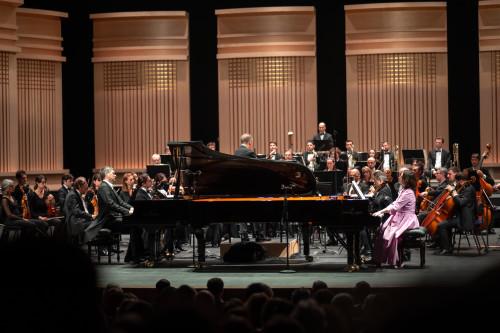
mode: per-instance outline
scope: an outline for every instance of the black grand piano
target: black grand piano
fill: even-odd
[[[320,196],[316,194],[316,180],[313,174],[307,167],[295,162],[254,159],[225,154],[211,150],[200,142],[169,142],[169,147],[173,155],[174,168],[178,170],[187,194],[181,196],[178,192],[180,187],[176,186],[176,196],[172,199],[133,202],[134,214],[124,218],[124,226],[153,226],[164,227],[174,225],[178,222],[191,225],[198,240],[198,262],[205,263],[205,243],[203,227],[216,222],[232,223],[251,222],[283,222],[285,201],[288,221],[301,223],[303,236],[303,252],[306,257],[310,257],[309,242],[309,231],[312,224],[327,225],[345,234],[349,265],[359,264],[359,231],[364,227],[378,224],[380,220],[372,218],[368,212],[368,200],[346,199],[339,197]]]

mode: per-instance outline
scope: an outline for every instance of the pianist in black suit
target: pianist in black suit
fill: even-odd
[[[84,243],[94,239],[102,228],[107,228],[112,230],[118,228],[118,224],[122,222],[123,216],[133,214],[134,209],[131,205],[123,201],[115,191],[113,187],[113,183],[116,178],[115,170],[111,167],[107,166],[100,171],[103,180],[97,192],[98,198],[98,207],[99,213],[96,219],[89,225],[85,231]]]
[[[81,244],[81,239],[83,236],[84,231],[95,217],[90,212],[84,199],[85,196],[88,190],[88,183],[84,177],[79,177],[74,181],[73,188],[69,192],[65,200],[63,209],[66,219],[67,233],[71,241],[74,241],[75,244]]]

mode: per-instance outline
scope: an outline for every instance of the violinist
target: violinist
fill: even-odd
[[[53,212],[55,208],[55,199],[53,195],[49,193],[49,191],[46,185],[46,178],[43,174],[35,177],[35,183],[34,190],[28,199],[32,218],[42,221],[47,225],[46,230],[47,230],[49,225],[54,227],[54,237],[61,239],[65,238],[65,228],[63,222],[60,218],[56,217],[57,213]]]
[[[368,166],[364,166],[361,170],[362,176],[362,182],[369,188],[373,186],[374,184],[372,177],[372,172]]]
[[[1,184],[2,190],[2,195],[0,209],[0,222],[8,226],[18,226],[22,228],[22,235],[30,238],[34,236],[38,225],[44,228],[44,223],[40,221],[30,220],[32,219],[23,218],[21,208],[15,199],[13,195],[14,191],[14,182],[9,179],[4,179]]]
[[[418,161],[412,166],[412,171],[414,172],[416,179],[417,184],[416,185],[416,189],[415,193],[416,197],[416,212],[418,213],[423,198],[421,195],[426,189],[428,186],[428,184],[423,174],[424,172],[424,166],[422,162]]]
[[[472,230],[476,212],[476,200],[474,187],[470,186],[470,182],[468,181],[463,173],[458,173],[455,177],[458,185],[455,189],[450,185],[447,186],[446,190],[450,192],[455,205],[454,214],[452,217],[438,224],[437,231],[439,237],[440,251],[435,254],[442,255],[450,255],[452,251],[450,239],[451,239],[451,232],[453,228],[457,228],[461,230],[468,231]]]
[[[90,186],[85,196],[85,200],[87,204],[87,208],[89,209],[89,213],[93,215],[98,215],[98,201],[97,192],[101,184],[102,180],[102,179],[99,173],[94,173],[92,177],[90,182]]]
[[[78,245],[82,244],[83,232],[90,222],[96,218],[96,215],[92,215],[84,198],[88,191],[88,183],[84,177],[78,177],[74,182],[73,187],[69,192],[65,200],[64,209],[68,235],[71,241],[73,241]]]
[[[15,175],[17,181],[17,185],[16,185],[12,194],[17,203],[24,210],[28,210],[22,214],[26,217],[30,216],[29,212],[29,208],[27,203],[27,199],[31,194],[32,191],[29,186],[28,181],[28,176],[24,170],[18,170]],[[24,207],[22,207],[23,199],[25,203]]]

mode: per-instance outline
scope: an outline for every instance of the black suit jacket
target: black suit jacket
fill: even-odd
[[[75,189],[71,189],[68,193],[65,200],[63,209],[65,216],[67,227],[68,234],[72,236],[76,236],[83,232],[85,227],[87,226],[92,219],[92,214],[85,212],[82,200],[79,193]]]
[[[64,206],[66,198],[69,192],[69,190],[64,186],[60,186],[62,187],[58,190],[57,197],[57,202],[60,208],[64,209]]]
[[[390,154],[389,155],[389,161],[390,167],[392,171],[397,171],[397,167],[395,157],[393,152],[392,151],[388,151],[387,154]],[[381,170],[383,169],[384,161],[384,156],[386,153],[382,150],[379,154],[378,158],[377,158],[380,163],[378,169]]]
[[[459,228],[466,230],[472,230],[473,226],[476,216],[476,203],[475,190],[473,186],[467,186],[461,190],[460,194],[454,197],[454,201],[456,206],[455,210]]]
[[[313,136],[313,140],[315,140],[328,141],[329,143],[330,148],[334,146],[334,140],[332,134],[325,132],[322,140],[319,133],[318,133]],[[316,147],[316,149],[319,149],[321,147]]]
[[[392,192],[390,187],[386,184],[380,189],[375,193],[371,201],[370,209],[373,212],[383,209],[389,205],[393,202]]]
[[[116,222],[121,222],[123,215],[128,215],[131,205],[123,201],[113,188],[107,182],[103,181],[97,192],[98,198],[99,214],[96,219],[86,228],[84,242],[87,242],[93,239],[104,226]]]
[[[257,157],[254,151],[253,151],[249,149],[244,145],[240,145],[240,147],[235,151],[234,155],[237,156],[242,157],[255,158]]]
[[[152,200],[152,197],[141,187],[142,188],[138,188],[135,194],[134,200]]]
[[[276,153],[275,156],[274,160],[282,160],[283,158],[283,157],[280,153]],[[272,159],[269,154],[267,157],[267,159],[271,159],[272,161]]]
[[[442,149],[441,158],[441,166],[444,167],[449,168],[451,165],[451,155],[449,151]],[[429,171],[434,168],[436,161],[436,150],[434,149],[428,153],[428,159],[429,163],[428,164],[428,168],[427,168]]]

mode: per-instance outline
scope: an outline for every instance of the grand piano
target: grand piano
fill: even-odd
[[[146,226],[169,227],[178,222],[191,225],[198,240],[198,263],[205,263],[205,243],[203,227],[211,223],[272,222],[297,222],[301,224],[303,237],[302,247],[305,257],[310,259],[309,232],[311,225],[318,224],[329,226],[346,235],[346,242],[348,265],[359,264],[359,232],[363,227],[376,225],[380,222],[368,213],[368,200],[350,199],[318,195],[316,189],[316,180],[313,174],[307,167],[295,162],[254,159],[225,154],[211,150],[200,142],[169,142],[169,147],[173,155],[174,167],[181,176],[176,178],[183,183],[186,193],[180,196],[177,185],[174,199],[142,201],[133,202],[134,214],[124,218],[124,226]]]

